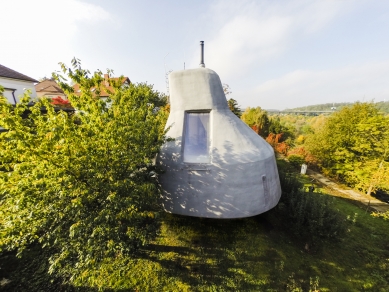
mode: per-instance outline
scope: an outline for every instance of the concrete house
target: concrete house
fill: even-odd
[[[199,217],[218,218],[237,218],[253,216],[267,211],[277,205],[281,195],[281,190],[274,152],[271,146],[236,116],[229,109],[219,76],[213,71],[204,67],[203,57],[199,68],[172,72],[169,76],[171,110],[167,123],[169,129],[167,136],[175,139],[164,144],[156,162],[166,171],[159,178],[163,190],[162,203],[165,210],[172,213]]]
[[[34,79],[0,64],[0,85],[5,88],[3,94],[11,104],[15,104],[20,101],[20,96],[22,96],[27,89],[31,90],[31,98],[37,97],[36,91],[33,83],[38,83],[38,81]]]

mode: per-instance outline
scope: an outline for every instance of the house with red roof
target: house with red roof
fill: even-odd
[[[121,78],[115,77],[109,77],[109,75],[108,74],[104,74],[103,88],[101,90],[99,96],[101,98],[106,99],[109,95],[108,91],[114,91],[114,89],[109,83],[110,79],[112,81],[116,81],[121,80],[122,86],[127,86],[131,84],[130,78],[126,77],[119,77]],[[74,86],[73,84],[74,93],[77,95],[81,95],[81,91],[80,86],[79,84],[75,84]],[[94,92],[96,88],[91,88],[91,91]]]

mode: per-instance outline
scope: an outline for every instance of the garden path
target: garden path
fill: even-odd
[[[384,212],[389,211],[389,204],[386,202],[377,199],[373,197],[356,191],[352,189],[349,189],[333,181],[319,173],[308,169],[306,174],[319,183],[332,190],[339,193],[344,197],[360,202],[366,206],[376,211],[380,212]]]

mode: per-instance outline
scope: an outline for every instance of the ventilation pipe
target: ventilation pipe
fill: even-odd
[[[200,67],[205,67],[204,60],[204,41],[200,41],[201,52],[200,61]]]

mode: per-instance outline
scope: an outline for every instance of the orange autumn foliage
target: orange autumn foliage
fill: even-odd
[[[267,142],[272,146],[275,151],[281,154],[286,155],[287,155],[289,147],[284,141],[283,143],[283,134],[281,133],[278,134],[270,133],[266,139]]]
[[[313,165],[316,165],[317,163],[318,162],[316,157],[312,155],[309,151],[306,150],[304,146],[302,146],[292,149],[288,152],[288,156],[291,155],[299,155],[303,157],[304,157],[306,163]]]

